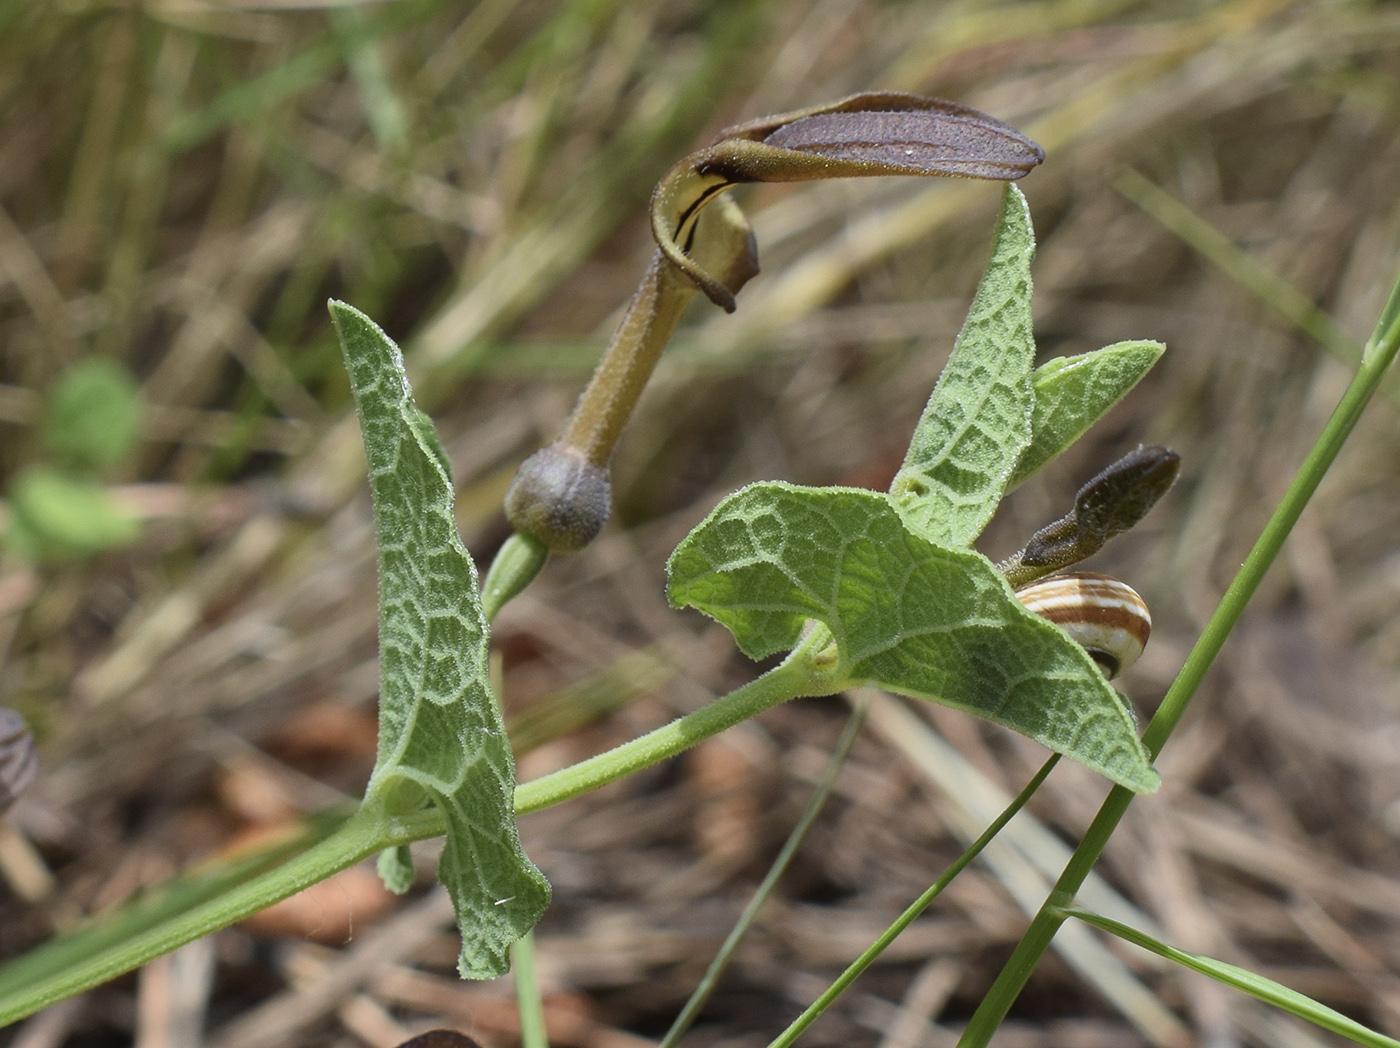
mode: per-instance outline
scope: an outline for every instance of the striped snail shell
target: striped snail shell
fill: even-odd
[[[1060,626],[1089,653],[1109,680],[1125,670],[1141,655],[1150,633],[1151,617],[1145,602],[1132,588],[1110,576],[1087,571],[1048,576],[1018,589],[1015,594],[1022,604],[1036,614]]]
[[[38,774],[39,766],[37,749],[34,740],[22,715],[10,708],[0,707],[0,813],[9,807]]]

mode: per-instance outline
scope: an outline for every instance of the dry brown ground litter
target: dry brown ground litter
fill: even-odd
[[[1157,631],[1123,689],[1150,714],[1348,379],[1347,345],[1365,341],[1398,267],[1400,11],[1392,4],[1278,0],[957,2],[617,0],[294,6],[277,0],[72,3],[0,8],[0,489],[40,457],[41,397],[66,366],[91,353],[117,357],[139,378],[146,408],[141,449],[111,480],[146,525],[133,547],[41,568],[0,558],[0,702],[24,711],[40,735],[45,772],[0,831],[0,951],[9,956],[188,868],[276,835],[356,794],[373,764],[376,681],[373,533],[352,411],[324,303],[336,295],[369,312],[404,346],[454,462],[463,538],[483,565],[507,533],[498,504],[516,462],[554,434],[651,251],[643,215],[648,188],[676,158],[728,123],[875,88],[949,96],[1018,125],[1046,146],[1048,162],[1023,182],[1038,232],[1036,331],[1043,358],[1146,337],[1169,346],[1153,375],[1080,444],[1012,496],[980,545],[1000,557],[1065,508],[1080,482],[1139,441],[1169,443],[1183,456],[1183,480],[1145,524],[1093,562],[1133,583],[1152,604]],[[765,268],[730,317],[695,308],[616,457],[614,520],[588,552],[554,564],[496,623],[496,644],[525,779],[606,749],[755,675],[717,626],[665,606],[663,561],[722,494],[757,478],[884,487],[950,346],[987,251],[998,191],[984,184],[879,180],[745,191]],[[1084,899],[1184,946],[1257,970],[1400,1037],[1400,399],[1375,403],[1302,520],[1160,763],[1163,791],[1134,803]],[[524,845],[555,886],[537,941],[551,1042],[571,1048],[629,1048],[656,1041],[688,994],[805,804],[849,709],[833,699],[790,703],[635,778],[523,821]],[[422,847],[419,888],[394,900],[365,869],[0,1033],[11,1046],[391,1046],[430,1026],[453,1026],[499,1048],[519,1039],[510,985],[458,982],[450,910],[432,886],[434,848]],[[763,1046],[939,872],[1044,759],[1035,745],[944,710],[875,695],[868,724],[827,808],[688,1040],[693,1048]],[[974,866],[803,1039],[808,1046],[951,1046],[1107,789],[1093,774],[1062,765],[1002,849]],[[1046,957],[995,1043],[1002,1048],[1339,1044],[1239,994],[1081,933]],[[1145,211],[1153,185],[1225,237],[1236,270],[1261,267],[1331,316],[1331,348],[1199,253]]]

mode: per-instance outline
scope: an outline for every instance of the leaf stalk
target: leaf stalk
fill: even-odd
[[[592,790],[678,754],[732,726],[767,709],[796,697],[832,694],[846,685],[815,668],[816,657],[831,638],[825,629],[812,630],[781,664],[745,685],[707,705],[649,733],[589,759],[518,786],[514,797],[517,816],[537,811]]]

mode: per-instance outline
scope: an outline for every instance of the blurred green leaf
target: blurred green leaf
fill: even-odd
[[[113,506],[105,489],[99,483],[47,468],[34,468],[17,476],[10,493],[10,520],[3,542],[7,549],[30,560],[41,561],[69,559],[88,555],[133,541],[139,533],[140,523]]]
[[[387,73],[374,26],[370,25],[362,7],[349,5],[332,9],[328,12],[333,33],[343,49],[346,62],[359,85],[364,100],[366,115],[377,144],[382,149],[391,149],[402,144],[407,137],[408,119]]]
[[[345,45],[338,36],[331,34],[259,75],[231,84],[204,106],[178,116],[163,129],[164,147],[169,154],[177,155],[192,149],[231,123],[245,121],[256,125],[266,121],[282,100],[300,93],[323,81],[327,74],[339,68],[346,58]],[[402,0],[396,3],[374,6],[359,26],[365,38],[376,39],[429,18],[446,6],[445,0]]]
[[[89,357],[70,369],[59,378],[50,395],[44,426],[44,438],[51,452],[66,465],[86,471],[98,471],[122,460],[133,450],[138,439],[140,408],[137,384],[128,371],[115,361],[104,357]]]

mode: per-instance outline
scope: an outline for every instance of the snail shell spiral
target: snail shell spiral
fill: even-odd
[[[0,813],[8,808],[34,779],[39,771],[38,753],[33,737],[22,715],[10,708],[0,707]]]
[[[1016,591],[1016,596],[1026,608],[1061,627],[1084,648],[1100,667],[1107,679],[1112,679],[1125,670],[1141,655],[1151,630],[1151,617],[1145,602],[1131,587],[1111,576],[1088,572],[1076,572],[1045,577]]]

